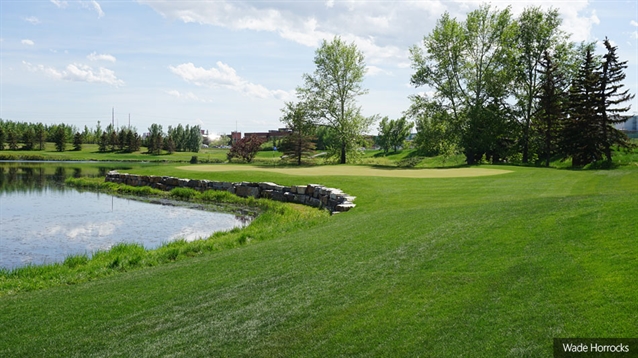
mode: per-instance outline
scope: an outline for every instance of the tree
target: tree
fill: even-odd
[[[1,125],[0,127],[0,150],[4,150],[5,143],[6,139],[6,134],[4,129]]]
[[[446,110],[450,112],[452,121],[459,124],[460,133],[459,142],[465,153],[467,164],[474,164],[487,154],[495,160],[507,154],[511,140],[513,126],[509,124],[513,119],[507,100],[511,92],[510,84],[513,78],[512,64],[515,34],[515,24],[511,18],[510,8],[500,11],[492,11],[490,5],[482,5],[479,9],[470,12],[464,22],[458,22],[446,12],[437,23],[432,33],[423,39],[423,49],[415,46],[410,49],[412,66],[415,70],[410,82],[416,86],[429,85],[435,89],[435,97]]]
[[[630,110],[630,106],[622,107],[617,106],[634,98],[634,94],[629,94],[628,89],[622,91],[623,84],[622,83],[626,76],[623,71],[627,66],[627,61],[619,62],[617,53],[617,46],[612,46],[609,40],[605,37],[604,44],[607,52],[603,57],[603,61],[601,67],[600,109],[601,121],[600,125],[603,139],[603,149],[607,161],[611,162],[612,158],[612,154],[611,149],[612,145],[617,145],[627,148],[631,147],[631,143],[625,134],[615,128],[614,124],[625,123],[629,117],[624,117],[620,115]]]
[[[81,151],[82,149],[83,138],[81,133],[80,132],[76,132],[73,140],[74,151]]]
[[[559,134],[561,130],[561,125],[565,120],[565,109],[568,101],[565,91],[565,79],[559,68],[552,58],[548,51],[545,51],[542,59],[540,63],[539,76],[540,74],[540,90],[537,96],[539,103],[539,108],[533,117],[533,130],[538,133],[541,140],[540,148],[541,146],[540,154],[544,160],[546,167],[549,167],[551,157],[556,151],[556,147]]]
[[[7,138],[8,146],[10,150],[17,150],[18,148],[18,134],[17,134],[15,129],[11,128],[10,127],[7,131]]]
[[[286,102],[285,106],[282,110],[283,114],[281,121],[292,132],[282,140],[280,144],[281,149],[285,155],[289,156],[295,159],[298,165],[301,165],[302,157],[310,155],[317,148],[313,142],[316,125],[308,116],[308,110],[304,103],[298,103]]]
[[[148,152],[151,154],[157,154],[157,155],[161,154],[161,150],[163,145],[163,137],[162,126],[154,123],[147,129],[149,130],[148,145]]]
[[[105,152],[107,151],[108,143],[108,136],[107,132],[101,132],[101,134],[98,141],[98,148],[99,152]]]
[[[201,129],[199,125],[191,127],[187,132],[186,147],[187,150],[197,153],[200,149],[202,144],[203,139],[201,133]]]
[[[95,140],[99,142],[101,140],[103,131],[102,132],[101,123],[100,121],[97,121],[97,123],[95,131]]]
[[[386,115],[380,120],[378,128],[378,135],[376,139],[377,144],[384,152],[384,154],[387,154],[391,146],[390,141],[390,137],[392,130],[392,123]]]
[[[366,118],[362,116],[356,102],[357,97],[368,92],[361,86],[366,72],[363,52],[359,51],[354,43],[348,45],[337,36],[331,42],[323,41],[320,47],[316,52],[314,61],[316,66],[315,73],[303,75],[304,83],[303,87],[296,88],[301,101],[308,105],[311,117],[326,124],[332,128],[339,145],[339,159],[342,164],[347,162],[346,152],[356,150],[356,144],[372,123],[373,118]]]
[[[265,142],[265,140],[256,136],[248,136],[250,137],[245,137],[238,140],[233,144],[230,150],[227,154],[227,158],[229,162],[234,158],[239,158],[249,163],[251,162],[256,154],[260,149],[261,145]]]
[[[43,124],[42,123],[38,123],[35,128],[35,139],[38,143],[40,151],[45,149],[46,140],[47,136],[47,132]]]
[[[173,139],[169,134],[164,142],[164,148],[169,154],[173,154],[175,151],[175,143]]]
[[[125,148],[127,143],[126,139],[127,131],[126,127],[122,127],[118,133],[117,134],[117,143],[119,151],[123,151]]]
[[[61,152],[65,151],[66,148],[67,134],[65,126],[61,124],[56,127],[55,132],[54,140],[56,149],[57,151]]]
[[[403,146],[405,139],[409,136],[414,124],[407,121],[405,117],[395,120],[388,120],[388,117],[385,117],[380,121],[378,130],[379,134],[377,138],[377,144],[387,153],[390,148],[393,148],[396,153],[399,147]]]
[[[603,145],[600,130],[599,110],[601,99],[601,78],[597,70],[598,66],[593,54],[593,45],[587,45],[584,50],[582,62],[577,76],[572,82],[569,92],[569,103],[568,116],[562,129],[561,133],[560,148],[564,158],[571,157],[573,167],[583,166],[601,159],[603,155]]]
[[[23,142],[24,144],[23,149],[26,150],[33,150],[34,146],[35,136],[35,132],[32,126],[30,126],[24,130],[23,135]]]
[[[391,127],[389,142],[390,146],[394,148],[394,152],[397,152],[399,147],[403,146],[406,139],[409,136],[414,125],[413,123],[407,121],[405,117],[403,117],[396,120],[390,120],[390,129]]]
[[[518,52],[516,56],[515,76],[517,85],[513,86],[518,110],[522,118],[522,136],[521,140],[522,152],[522,162],[527,163],[529,159],[529,152],[532,118],[538,107],[539,93],[541,84],[538,76],[543,54],[557,46],[559,41],[563,40],[564,36],[559,27],[562,21],[556,9],[550,9],[544,12],[538,7],[529,7],[524,9],[516,21],[518,25],[516,33],[516,40]]]
[[[416,95],[409,97],[412,102],[410,107],[403,115],[414,120],[417,133],[414,141],[418,149],[422,154],[431,156],[440,155],[448,157],[457,151],[457,145],[460,141],[459,137],[460,129],[450,113],[446,111],[443,105],[439,102],[420,95]]]

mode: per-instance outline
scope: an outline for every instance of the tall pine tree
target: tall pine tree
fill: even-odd
[[[572,82],[569,93],[569,104],[568,117],[561,132],[560,148],[564,157],[572,157],[572,167],[583,166],[598,160],[602,159],[603,149],[599,128],[600,119],[599,118],[601,79],[596,61],[592,52],[594,47],[590,45],[585,48],[582,63],[575,78]]]
[[[614,127],[614,125],[626,122],[628,117],[620,115],[630,110],[630,106],[622,107],[618,105],[633,99],[634,95],[628,93],[628,89],[622,91],[623,84],[621,83],[626,77],[623,71],[627,66],[627,61],[618,62],[617,46],[612,46],[609,40],[605,38],[604,42],[607,52],[603,57],[603,61],[601,65],[600,111],[601,115],[601,121],[600,125],[603,142],[604,152],[606,158],[610,163],[612,159],[612,155],[611,146],[616,145],[627,148],[631,146],[629,139],[624,133]]]
[[[546,167],[549,167],[551,157],[556,153],[557,147],[558,136],[561,129],[561,125],[565,119],[565,107],[567,99],[564,90],[566,86],[564,77],[556,63],[552,58],[548,51],[545,51],[540,62],[540,89],[538,97],[539,103],[539,109],[534,118],[533,126],[541,142],[540,157],[543,158]]]

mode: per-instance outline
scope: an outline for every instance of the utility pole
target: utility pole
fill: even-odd
[[[130,131],[131,126],[130,125],[130,112],[128,115],[128,128]]]
[[[115,129],[114,124],[115,126],[114,119],[114,107],[112,107],[112,128]]]

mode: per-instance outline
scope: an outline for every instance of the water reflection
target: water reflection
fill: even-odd
[[[74,167],[67,165],[25,165],[0,163],[0,268],[13,268],[29,264],[39,264],[63,261],[68,255],[81,254],[107,249],[119,242],[137,242],[148,248],[155,248],[165,242],[181,238],[191,240],[210,236],[213,232],[244,226],[250,223],[251,217],[207,211],[211,209],[200,206],[184,207],[175,202],[156,200],[154,204],[121,198],[93,192],[82,192],[64,187],[62,183],[69,176],[97,176],[112,169],[108,167]]]

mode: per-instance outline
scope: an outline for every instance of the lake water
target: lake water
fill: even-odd
[[[66,176],[100,175],[112,167],[101,168],[85,167],[80,169],[70,166],[30,165],[0,163],[0,268],[14,268],[26,265],[60,262],[70,255],[92,253],[98,250],[105,250],[119,242],[132,242],[141,244],[148,249],[156,248],[165,242],[177,239],[193,240],[210,236],[214,232],[247,225],[250,220],[245,217],[205,210],[203,206],[195,207],[175,202],[149,203],[92,192],[83,192],[61,186],[61,182]]]

